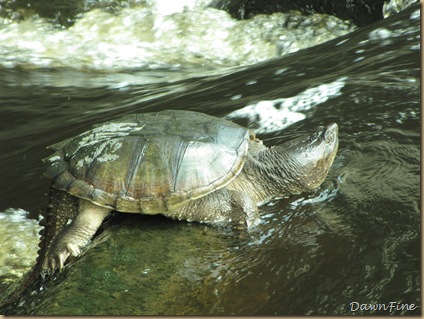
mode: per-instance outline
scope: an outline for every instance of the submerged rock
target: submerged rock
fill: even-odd
[[[234,267],[232,259],[237,258],[251,250],[244,239],[250,239],[245,233],[197,224],[183,223],[156,216],[144,216],[128,214],[116,214],[103,227],[96,239],[91,243],[83,256],[64,268],[62,272],[35,283],[14,305],[2,309],[4,314],[41,315],[126,315],[196,314],[207,309],[215,299],[220,298],[212,288],[209,292],[207,288],[213,286],[217,289],[220,281],[227,281],[233,279],[226,276],[226,264],[230,267]],[[244,261],[239,265],[240,271],[247,271],[248,267]],[[220,254],[220,260],[213,259]]]

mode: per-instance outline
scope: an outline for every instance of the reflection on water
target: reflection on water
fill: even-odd
[[[316,315],[351,314],[350,303],[420,303],[420,141],[419,8],[415,7],[329,43],[278,59],[209,76],[202,75],[175,82],[139,82],[144,84],[125,84],[120,76],[97,77],[95,86],[85,77],[92,73],[75,70],[36,70],[0,69],[0,99],[1,121],[0,142],[4,151],[0,154],[0,211],[15,207],[27,210],[35,219],[39,208],[45,204],[49,181],[42,177],[44,169],[41,159],[49,155],[46,146],[84,131],[92,125],[127,113],[173,109],[186,109],[205,112],[222,117],[232,113],[232,119],[251,126],[269,146],[309,131],[319,125],[335,122],[339,123],[339,151],[326,182],[315,192],[274,201],[261,208],[262,224],[248,232],[173,221],[160,217],[122,214],[114,216],[84,255],[59,274],[36,287],[33,295],[24,297],[21,307],[13,308],[15,314],[205,314]],[[0,225],[35,254],[37,241],[35,221],[19,218],[17,223],[11,219],[22,215],[19,209],[0,214],[5,217]],[[28,268],[29,253],[10,263],[19,264],[21,271]],[[12,256],[16,241],[9,247],[1,246],[3,256]],[[5,273],[1,280],[15,281],[15,274]],[[297,119],[281,115],[288,111],[297,112]],[[388,314],[357,310],[355,314]],[[144,73],[138,69],[132,76],[141,78]],[[267,120],[281,118],[268,128]],[[18,227],[25,228],[24,235],[17,231]],[[61,79],[57,86],[47,85]],[[150,71],[145,77],[156,75]],[[323,87],[333,90],[316,90]]]

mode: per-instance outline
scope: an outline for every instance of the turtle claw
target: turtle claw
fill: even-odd
[[[81,251],[80,247],[76,244],[71,243],[67,243],[65,248],[61,249],[60,252],[57,253],[55,257],[51,258],[51,268],[54,270],[58,268],[59,268],[60,273],[62,271],[69,256],[71,255],[76,257],[77,256],[81,253]]]
[[[69,243],[67,244],[67,248],[70,253],[71,254],[76,257],[77,256],[81,253],[81,249],[80,248],[77,244]]]
[[[45,260],[43,264],[43,268],[49,272],[54,273],[58,268],[61,272],[64,267],[69,256],[74,256],[76,257],[81,254],[82,248],[79,243],[67,242],[62,240],[58,240],[50,249],[48,255]]]
[[[53,272],[56,268],[56,262],[55,258],[52,258],[49,263],[50,264],[50,268]]]
[[[70,255],[76,256],[80,253],[80,249],[77,245],[68,243],[60,248],[56,246],[52,251],[49,256],[45,265],[44,268],[53,273],[58,269],[62,271],[65,265],[66,261]]]
[[[66,260],[69,255],[69,253],[67,252],[63,252],[58,255],[59,267],[59,271],[62,272]]]

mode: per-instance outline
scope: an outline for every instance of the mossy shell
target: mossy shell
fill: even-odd
[[[98,205],[125,212],[156,214],[174,209],[190,201],[204,196],[230,183],[242,169],[247,155],[250,135],[248,130],[234,123],[204,114],[190,111],[173,111],[169,110],[155,113],[132,114],[95,126],[91,130],[48,147],[55,153],[43,160],[49,165],[45,175],[53,180],[53,187],[66,191],[77,197],[89,200]]]

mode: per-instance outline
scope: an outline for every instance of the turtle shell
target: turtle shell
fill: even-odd
[[[248,130],[234,123],[197,112],[169,110],[155,113],[134,114],[126,115],[118,119],[94,126],[91,130],[48,147],[55,153],[43,160],[49,165],[45,175],[53,180],[53,187],[66,191],[75,196],[89,200],[98,205],[124,212],[155,214],[171,210],[192,200],[199,198],[227,185],[241,171],[247,155],[250,135]]]

